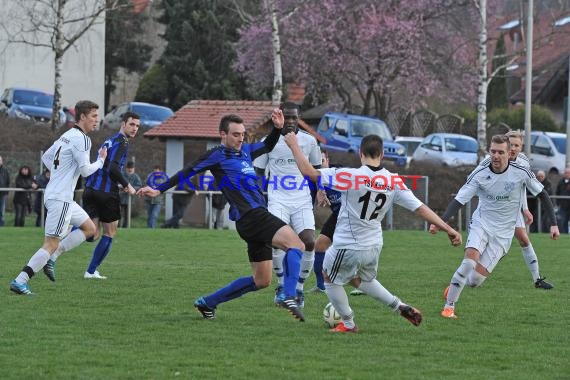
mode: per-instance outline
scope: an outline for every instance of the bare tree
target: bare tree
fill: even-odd
[[[281,49],[277,16],[277,11],[275,5],[275,0],[268,0],[268,3],[271,21],[272,44],[274,63],[274,73],[273,88],[272,99],[273,103],[277,104],[280,102],[283,95],[283,79],[282,72],[281,53]]]
[[[104,22],[104,12],[122,7],[131,6],[131,1],[127,0],[19,0],[12,3],[6,18],[8,23],[0,25],[6,34],[8,44],[23,44],[35,47],[42,47],[50,49],[54,55],[54,101],[51,122],[51,127],[54,131],[59,125],[59,111],[61,107],[62,81],[62,67],[64,54],[90,29],[96,24]]]

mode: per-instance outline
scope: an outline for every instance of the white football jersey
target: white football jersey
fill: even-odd
[[[47,185],[45,191],[45,200],[51,199],[72,202],[77,181],[80,174],[80,167],[90,164],[90,158],[91,140],[83,131],[77,128],[71,128],[56,140],[50,148],[42,155],[42,160],[50,171],[50,180]]]
[[[480,223],[487,233],[500,236],[512,236],[518,215],[522,208],[525,186],[535,196],[542,191],[543,186],[529,169],[518,164],[511,160],[506,170],[501,173],[494,173],[489,166],[477,167],[469,176],[466,183],[462,187],[455,198],[460,204],[465,204],[475,196],[479,197],[479,204],[472,217]]]
[[[334,249],[350,248],[356,250],[362,250],[381,246],[383,242],[381,222],[388,210],[396,203],[413,212],[423,204],[401,181],[392,180],[398,176],[383,168],[376,171],[366,165],[359,168],[320,168],[322,185],[329,186],[341,193],[341,205],[333,238]]]
[[[309,179],[305,180],[298,168],[293,155],[290,149],[286,144],[282,135],[279,140],[271,152],[262,155],[254,160],[253,165],[258,168],[265,169],[269,176],[267,189],[269,202],[276,202],[288,205],[298,205],[302,199],[310,205],[312,203],[310,194]],[[300,130],[297,134],[298,143],[304,155],[313,166],[320,166],[322,162],[321,152],[316,140],[313,136]]]
[[[514,162],[527,169],[530,169],[530,162],[527,156],[523,153],[519,153],[516,159],[509,162]],[[521,190],[522,205],[521,206],[523,210],[528,210],[528,203],[526,189],[524,186]],[[479,165],[480,167],[491,166],[491,157],[487,156]],[[516,227],[525,227],[526,223],[525,225],[523,214],[519,215],[519,220]]]

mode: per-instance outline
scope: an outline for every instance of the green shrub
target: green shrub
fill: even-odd
[[[155,64],[147,71],[141,80],[135,97],[135,101],[145,102],[162,105],[167,105],[166,102],[168,95],[167,91],[168,83],[165,72],[162,66],[158,64]]]
[[[487,122],[491,125],[496,125],[500,123],[504,123],[514,130],[518,129],[523,130],[525,129],[524,121],[525,117],[525,111],[523,107],[510,108],[512,109],[499,108],[492,110],[487,116]],[[559,127],[548,109],[534,104],[531,109],[531,124],[532,130],[541,131],[550,131],[555,132],[559,131]]]

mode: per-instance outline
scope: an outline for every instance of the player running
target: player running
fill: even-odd
[[[490,149],[490,165],[483,167],[477,167],[469,176],[466,183],[462,186],[455,198],[448,206],[442,218],[445,222],[458,211],[461,206],[477,195],[479,199],[479,204],[473,215],[465,250],[464,259],[453,275],[450,284],[444,291],[445,304],[441,314],[445,318],[456,319],[455,306],[466,283],[472,287],[478,286],[488,277],[500,260],[509,250],[517,221],[519,219],[523,202],[522,198],[526,196],[525,187],[534,195],[539,197],[552,221],[555,221],[553,207],[550,198],[532,172],[527,168],[509,160],[510,142],[506,135],[496,135],[492,137]],[[557,225],[553,224],[550,230],[551,238],[555,240],[560,236]],[[436,233],[439,228],[432,225],[429,232]]]
[[[10,290],[16,294],[27,295],[33,294],[28,286],[28,281],[40,270],[45,266],[51,255],[60,245],[69,250],[79,245],[95,233],[95,226],[87,214],[73,199],[74,192],[79,175],[86,177],[102,167],[107,154],[107,148],[100,148],[97,161],[90,163],[91,140],[87,135],[96,129],[99,123],[98,114],[98,105],[90,101],[80,101],[75,106],[77,124],[63,134],[42,156],[42,162],[51,171],[51,176],[45,190],[44,203],[47,211],[44,242],[41,248],[34,254],[18,276],[10,283]],[[64,238],[70,224],[80,227],[71,232]]]

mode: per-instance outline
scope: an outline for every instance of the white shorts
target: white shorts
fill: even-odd
[[[465,248],[473,248],[478,250],[481,255],[479,260],[479,264],[486,268],[489,273],[491,273],[502,257],[506,255],[510,248],[513,235],[506,237],[490,236],[479,224],[471,224]]]
[[[371,281],[376,278],[377,274],[379,256],[381,251],[381,246],[364,250],[336,249],[332,246],[326,251],[323,266],[323,270],[329,277],[332,283],[339,285],[344,285],[348,283],[354,278],[358,277],[365,281]]]
[[[268,207],[269,212],[291,226],[294,231],[298,234],[305,230],[315,230],[315,222],[313,209],[311,205],[305,206],[293,205],[285,205],[275,202],[269,202]]]
[[[515,228],[526,228],[526,222],[525,224],[524,214],[521,212],[518,213],[518,214],[516,223]]]
[[[89,219],[88,214],[75,202],[66,202],[54,199],[45,201],[45,206],[47,209],[47,214],[45,224],[45,235],[47,236],[63,238],[67,234],[69,225],[79,226]]]

